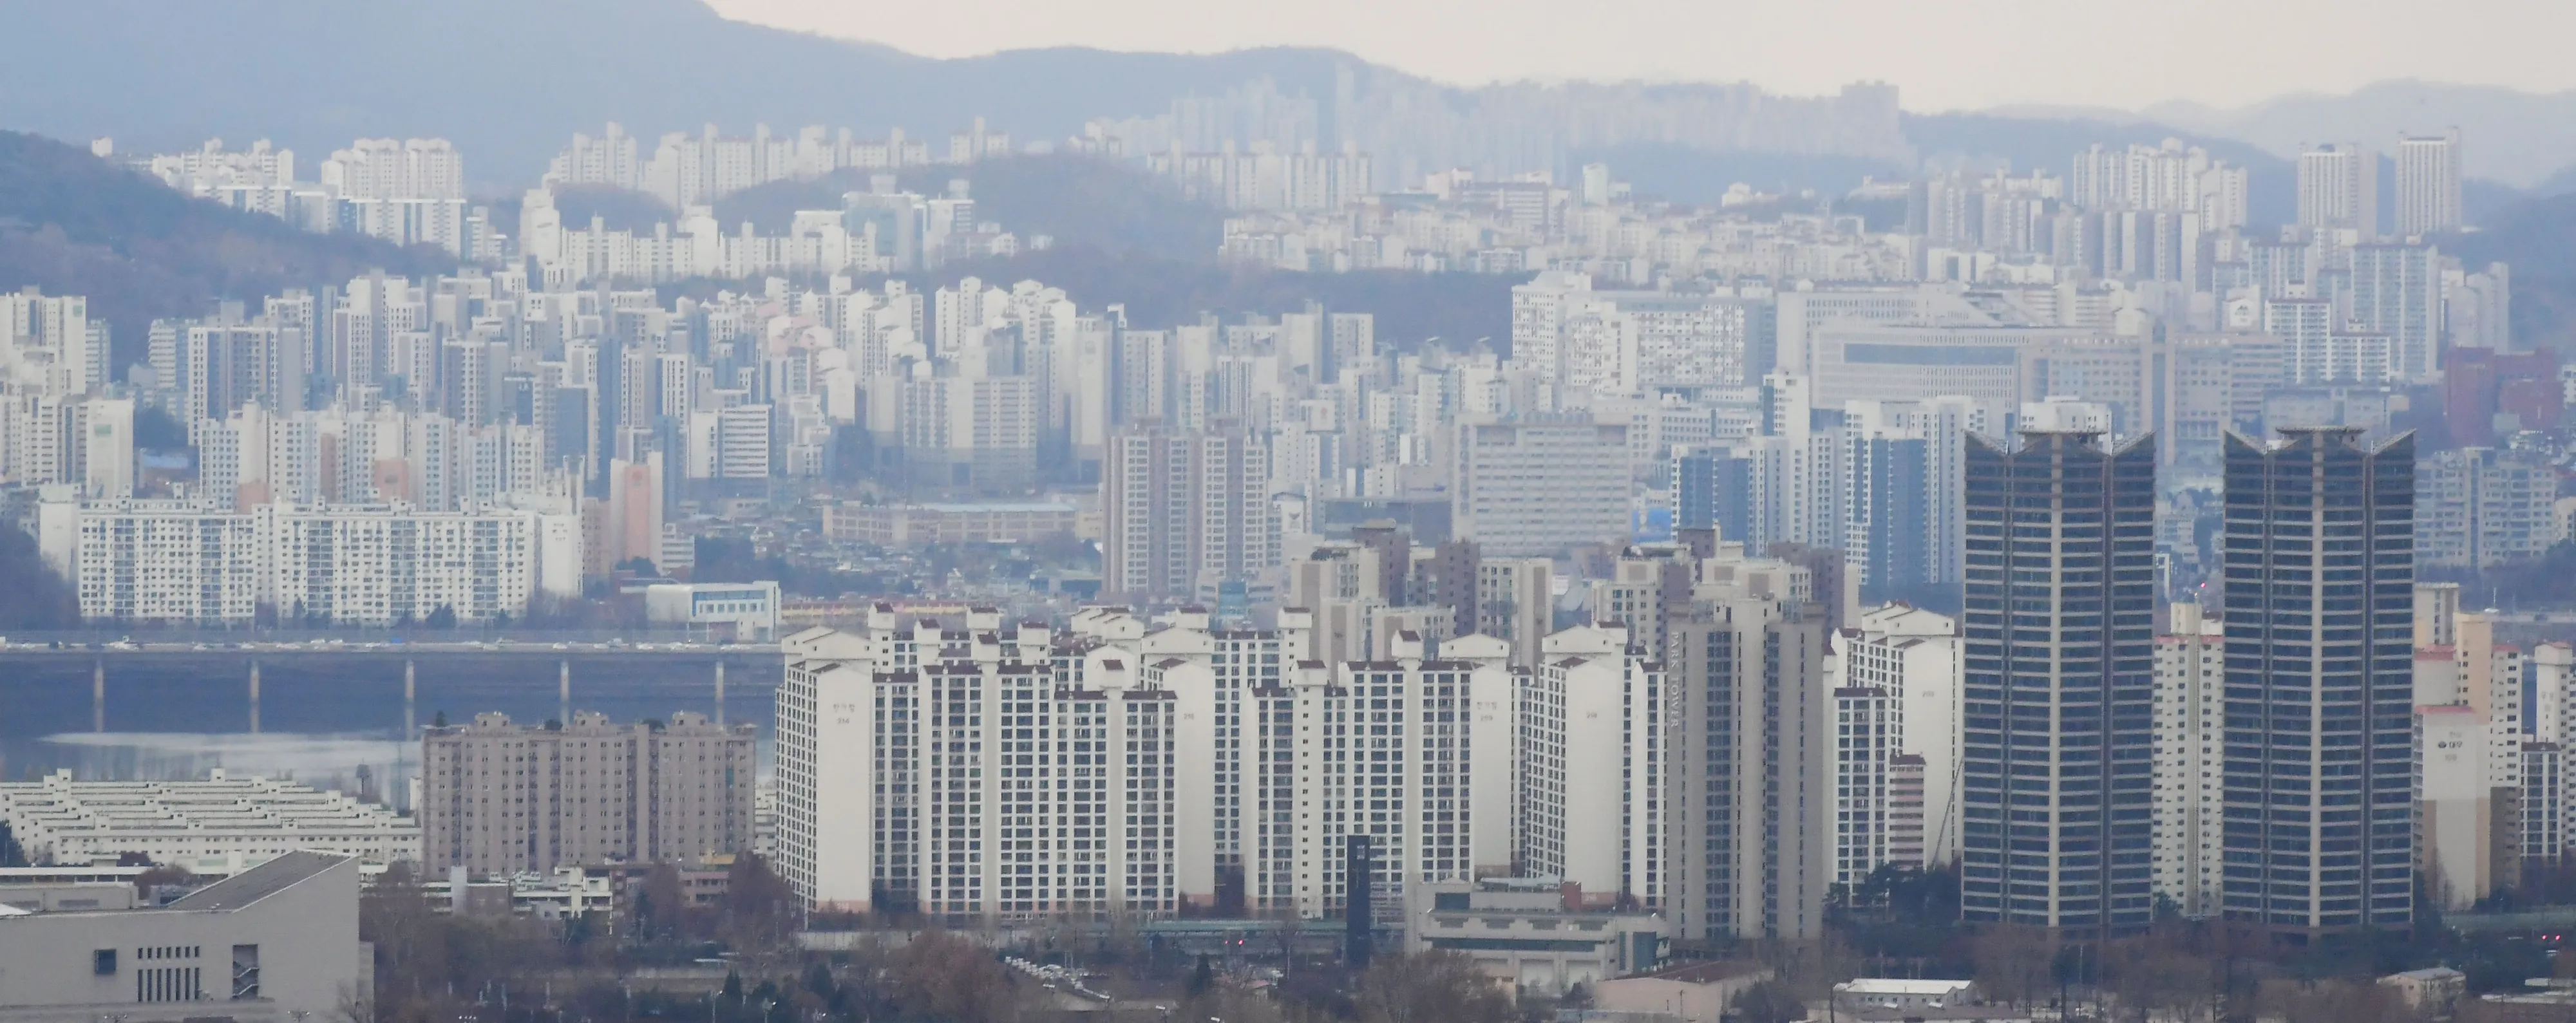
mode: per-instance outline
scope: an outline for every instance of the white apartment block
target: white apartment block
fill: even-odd
[[[267,559],[261,524],[256,516],[211,510],[183,501],[139,500],[85,506],[53,501],[39,507],[39,543],[51,565],[74,583],[82,616],[86,619],[186,623],[248,623],[270,594],[263,582]]]
[[[1028,624],[1004,632],[996,615],[974,611],[962,632],[899,620],[881,607],[862,632],[810,630],[787,639],[787,672],[778,696],[779,849],[783,876],[815,905],[843,908],[909,906],[950,919],[1010,920],[1119,913],[1170,915],[1240,892],[1235,912],[1323,917],[1339,912],[1348,898],[1342,858],[1348,836],[1367,835],[1380,867],[1377,905],[1396,907],[1409,880],[1461,880],[1503,844],[1482,831],[1508,828],[1508,810],[1470,788],[1474,770],[1508,770],[1510,679],[1501,658],[1425,661],[1411,648],[1393,660],[1283,663],[1278,634],[1207,629],[1204,614],[1177,614],[1150,632],[1124,613],[1084,613],[1066,635]]]
[[[0,293],[0,384],[66,397],[93,391],[107,381],[108,343],[106,323],[92,323],[87,316],[87,299],[82,296],[45,296],[31,286],[15,294]]]
[[[0,817],[30,861],[40,864],[78,865],[138,852],[155,862],[210,873],[233,872],[302,849],[357,857],[372,863],[419,862],[423,833],[414,821],[344,794],[266,777],[234,777],[217,767],[204,780],[156,782],[79,781],[66,769],[29,782],[0,782]]]
[[[1958,801],[1961,661],[1956,622],[1950,617],[1900,602],[1865,609],[1837,636],[1826,670],[1835,689],[1838,719],[1837,770],[1837,883],[1855,884],[1886,862],[1918,867],[1948,863],[1956,854],[1960,817]],[[1916,812],[1901,822],[1893,812],[1893,761],[1901,755],[1915,758]],[[1910,858],[1898,855],[1900,825],[1914,832],[1904,839],[1915,852]]]
[[[2198,604],[2173,604],[2168,634],[2157,637],[2154,660],[2156,736],[2153,829],[2152,889],[2160,898],[2170,900],[2185,917],[2200,918],[2220,913],[2224,787],[2223,762],[2225,635],[2222,623],[2202,618]]]
[[[2461,137],[2456,127],[2440,135],[2408,135],[2400,138],[2395,153],[2396,176],[2394,233],[2399,236],[2417,236],[2457,230],[2463,225],[2462,192]]]
[[[1517,746],[1519,823],[1525,872],[1580,885],[1586,903],[1631,902],[1651,909],[1662,906],[1666,892],[1669,831],[1665,785],[1668,694],[1662,665],[1629,642],[1629,630],[1606,624],[1564,630],[1546,638],[1540,665],[1519,677]]]
[[[433,513],[401,505],[263,505],[248,511],[219,511],[177,499],[93,502],[49,501],[39,505],[38,543],[49,563],[74,582],[84,619],[136,622],[248,623],[264,605],[286,619],[375,626],[425,621],[444,610],[462,624],[522,617],[537,593],[579,593],[583,563],[579,517],[513,509]]]

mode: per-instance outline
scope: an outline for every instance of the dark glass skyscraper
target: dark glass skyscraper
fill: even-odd
[[[2364,449],[2358,427],[2282,429],[2282,439],[2268,446],[2231,433],[2225,444],[2224,610],[2226,649],[2224,758],[2223,911],[2227,919],[2279,931],[2305,933],[2408,925],[2412,919],[2412,628],[2414,443],[2410,434]]]
[[[2154,446],[2149,435],[2108,446],[2092,431],[2023,431],[2017,450],[1972,435],[1967,441],[1965,495],[1962,895],[1965,918],[2112,934],[2141,929],[2151,922]]]

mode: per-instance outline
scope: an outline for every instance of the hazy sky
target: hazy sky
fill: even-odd
[[[1428,77],[1463,84],[1527,77],[1749,80],[1782,93],[1820,93],[1861,78],[1894,81],[1909,109],[1932,111],[2023,102],[2137,107],[2173,98],[2233,106],[2293,91],[2343,92],[2375,80],[2407,77],[2551,91],[2576,88],[2576,62],[2565,59],[2567,40],[2576,30],[2576,3],[2560,0],[1588,0],[906,0],[710,0],[729,17],[874,42],[932,56],[963,56],[1050,45],[1193,52],[1282,44],[1333,46]]]

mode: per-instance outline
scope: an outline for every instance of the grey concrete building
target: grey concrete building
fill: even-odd
[[[157,1023],[221,1016],[242,1023],[345,1019],[371,1000],[372,946],[359,940],[359,862],[355,857],[298,851],[272,860],[158,908],[44,912],[0,909],[0,1023]]]
[[[480,714],[468,725],[430,728],[423,737],[422,803],[423,865],[434,874],[459,864],[476,873],[546,871],[560,865],[689,860],[748,849],[751,844],[756,775],[755,730],[751,725],[720,726],[695,713],[676,713],[668,723],[611,724],[604,714],[582,712],[568,726],[520,727],[499,713]]]

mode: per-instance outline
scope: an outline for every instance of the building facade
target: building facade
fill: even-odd
[[[1966,919],[2112,934],[2143,928],[2151,921],[2154,445],[2146,436],[2108,446],[2092,431],[2024,431],[2016,449],[1972,437],[1967,462],[1967,558],[1964,611],[1965,667],[1962,763],[1962,902]]]
[[[2288,429],[2271,445],[2231,436],[2226,450],[2225,615],[2227,635],[2223,913],[2229,920],[2295,934],[2406,926],[2412,920],[2414,723],[2413,590],[2415,489],[2412,435],[2363,448],[2357,427]]]
[[[670,721],[618,726],[599,713],[581,712],[570,721],[535,728],[517,725],[499,713],[479,714],[471,724],[429,728],[423,736],[422,803],[423,867],[434,874],[458,865],[477,873],[548,872],[558,866],[627,862],[686,862],[751,849],[755,772],[753,726],[720,726],[694,713],[676,713]]]

